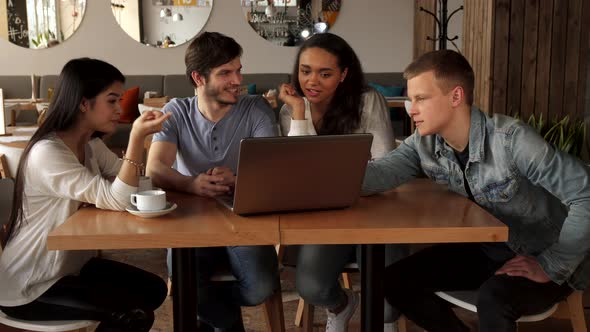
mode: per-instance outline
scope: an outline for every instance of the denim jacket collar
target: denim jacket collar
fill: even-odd
[[[485,130],[485,125],[486,121],[485,117],[485,113],[479,111],[478,107],[472,106],[471,108],[469,142],[469,162],[478,162],[484,159],[484,150],[485,152],[484,143],[485,135],[481,135]],[[436,135],[435,152],[436,157],[439,158],[443,155],[445,150],[452,154],[453,153],[452,148],[447,145],[443,137],[439,135]]]

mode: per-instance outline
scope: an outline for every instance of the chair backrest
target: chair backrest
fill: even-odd
[[[24,151],[24,148],[17,147],[11,146],[7,146],[3,144],[0,144],[0,155],[2,155],[0,162],[0,178],[15,178],[16,176],[20,159]]]
[[[7,125],[4,103],[4,99],[3,90],[4,89],[0,88],[0,136],[5,135],[6,133],[6,123]]]

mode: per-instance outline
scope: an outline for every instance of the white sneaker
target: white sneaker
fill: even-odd
[[[394,322],[390,323],[384,323],[384,332],[396,332],[398,331],[397,324],[398,326],[397,322]]]
[[[349,322],[353,315],[358,305],[359,300],[358,295],[351,290],[347,289],[343,289],[347,296],[348,301],[347,305],[340,313],[336,314],[328,311],[327,317],[326,332],[347,332]]]

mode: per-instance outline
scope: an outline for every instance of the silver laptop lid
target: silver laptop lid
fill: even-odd
[[[238,214],[247,214],[271,212],[337,208],[350,206],[358,199],[366,166],[370,156],[370,149],[373,138],[371,134],[352,134],[347,135],[302,136],[290,137],[250,138],[241,141],[236,184],[234,198],[233,211]]]

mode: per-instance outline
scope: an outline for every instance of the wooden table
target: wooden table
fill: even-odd
[[[170,214],[155,219],[143,219],[124,212],[102,210],[95,208],[82,208],[48,236],[48,250],[117,249],[172,248],[173,272],[173,305],[174,331],[197,332],[197,299],[196,276],[198,272],[193,248],[236,245],[273,245],[279,243],[278,218],[272,215],[249,217],[239,217],[213,200],[192,195],[168,192],[168,200],[177,204],[178,208]]]
[[[503,242],[508,240],[508,228],[489,213],[466,198],[448,191],[445,186],[437,185],[428,179],[414,181],[384,194],[361,198],[358,203],[348,209],[286,214],[280,216],[280,236],[281,244],[362,244],[361,251],[361,330],[366,331],[383,331],[383,294],[384,244],[393,243],[440,243],[463,242]]]
[[[241,245],[354,243],[363,244],[362,281],[362,323],[364,331],[378,331],[383,328],[383,310],[378,310],[383,304],[382,289],[383,281],[379,279],[384,267],[383,243],[416,243],[506,241],[508,237],[507,227],[470,201],[426,180],[418,180],[385,194],[360,199],[356,205],[348,209],[245,217],[237,216],[213,200],[185,194],[169,192],[169,201],[177,203],[179,207],[171,214],[155,219],[141,219],[125,212],[106,211],[93,208],[83,208],[47,236],[49,250],[173,248],[174,331],[196,331],[196,268],[190,247]]]

